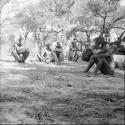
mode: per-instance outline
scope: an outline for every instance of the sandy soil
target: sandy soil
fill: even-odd
[[[107,76],[100,74],[96,76],[92,75],[92,69],[89,74],[85,74],[82,72],[85,68],[86,64],[85,62],[80,62],[76,63],[66,62],[60,66],[52,65],[54,64],[49,65],[42,63],[33,62],[28,64],[17,64],[13,62],[4,61],[0,61],[0,73],[1,77],[0,88],[0,123],[19,124],[56,124],[91,124],[124,124],[124,71],[116,70],[115,76]]]

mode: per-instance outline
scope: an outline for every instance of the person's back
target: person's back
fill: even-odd
[[[69,46],[69,51],[68,60],[73,61],[76,55],[77,55],[77,51],[79,50],[76,44],[76,41],[72,41],[70,47]]]
[[[104,57],[106,61],[105,62],[101,68],[100,67],[100,71],[104,74],[114,74],[115,63],[114,60],[113,55],[111,51],[112,50],[108,50],[105,54],[105,57]],[[107,63],[108,63],[108,64],[107,65]]]
[[[60,55],[63,51],[62,48],[58,42],[57,45],[54,50],[54,51],[57,55],[58,59]]]
[[[113,74],[114,72],[115,65],[112,52],[110,48],[109,49],[109,44],[105,44],[103,47],[103,49],[96,55],[99,55],[99,58],[101,58],[105,60],[105,61],[100,69],[100,71],[104,74]],[[102,53],[102,57],[100,56]]]
[[[57,44],[53,52],[55,53],[53,53],[54,55],[55,60],[59,65],[60,63],[60,62],[64,60],[63,53],[63,49],[61,45],[59,45],[61,44],[57,42]]]

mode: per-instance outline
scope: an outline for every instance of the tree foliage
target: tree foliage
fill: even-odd
[[[16,27],[19,32],[21,31],[21,33],[25,39],[29,36],[27,35],[32,32],[35,40],[37,40],[36,37],[37,32],[39,27],[43,27],[45,34],[45,38],[46,42],[52,42],[57,41],[62,42],[65,46],[68,39],[69,40],[72,35],[76,35],[77,34],[86,36],[86,39],[82,39],[85,40],[90,43],[93,35],[98,34],[104,33],[110,35],[111,31],[113,31],[120,35],[121,33],[125,31],[125,10],[123,6],[122,8],[119,4],[120,0],[47,0],[49,1],[44,0],[40,0],[39,4],[34,5],[30,4],[31,5],[26,6],[17,13],[15,15],[11,20],[8,20],[11,26]],[[6,3],[10,1],[11,0],[4,0],[4,1],[1,7]],[[17,6],[18,9],[18,3],[16,6]]]

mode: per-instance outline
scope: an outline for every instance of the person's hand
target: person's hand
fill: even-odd
[[[95,51],[95,54],[97,54],[102,50],[98,49],[100,50]]]

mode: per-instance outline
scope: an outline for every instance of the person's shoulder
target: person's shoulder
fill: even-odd
[[[109,55],[113,55],[113,53],[111,49],[108,49],[107,52]]]

